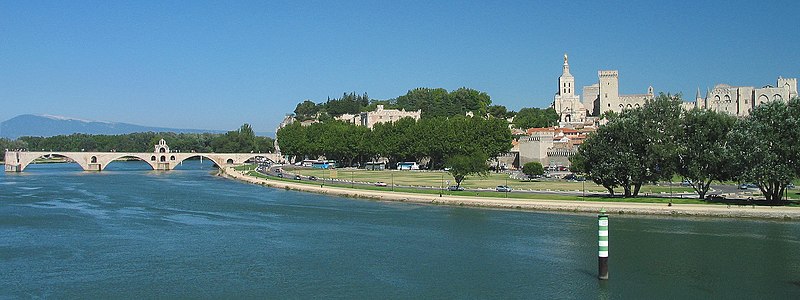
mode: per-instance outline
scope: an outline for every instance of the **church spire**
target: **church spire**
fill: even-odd
[[[697,89],[696,96],[696,100],[697,100],[701,99],[701,95],[699,87]]]

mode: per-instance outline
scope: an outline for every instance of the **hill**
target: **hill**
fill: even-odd
[[[138,132],[164,132],[187,133],[223,133],[226,131],[214,130],[190,129],[182,129],[144,126],[126,123],[106,122],[84,120],[59,116],[47,115],[36,115],[27,114],[20,115],[0,123],[0,137],[12,139],[15,139],[21,136],[37,136],[46,137],[60,135],[67,135],[75,133],[94,134],[105,134],[109,135],[124,134]]]

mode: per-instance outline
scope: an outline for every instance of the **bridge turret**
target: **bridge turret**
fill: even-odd
[[[155,144],[155,148],[154,152],[157,153],[170,153],[169,147],[164,139],[160,139],[160,140],[156,146]]]

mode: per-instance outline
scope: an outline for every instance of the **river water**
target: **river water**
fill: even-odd
[[[209,165],[190,160],[181,171],[151,172],[143,162],[116,162],[100,173],[83,172],[74,164],[31,165],[25,172],[0,175],[0,298],[263,298],[594,298],[607,299],[678,298],[741,298],[800,299],[800,222],[610,216],[610,280],[597,281],[597,216],[494,210],[381,202],[333,197],[249,185],[213,176]]]

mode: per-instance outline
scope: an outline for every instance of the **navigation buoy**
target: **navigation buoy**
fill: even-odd
[[[608,267],[609,245],[608,217],[606,213],[605,209],[601,209],[600,213],[598,216],[598,244],[599,248],[598,255],[598,278],[601,280],[608,280]]]

